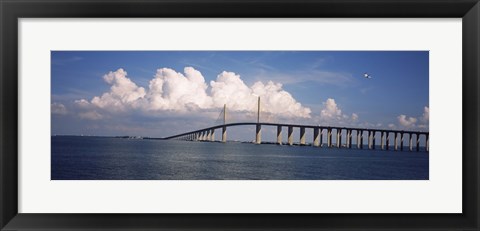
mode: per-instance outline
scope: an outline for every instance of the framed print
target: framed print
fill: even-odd
[[[259,229],[303,229],[338,230],[392,229],[419,230],[426,229],[479,230],[478,170],[479,4],[477,0],[459,1],[260,1],[256,2],[210,1],[12,1],[1,1],[1,169],[0,226],[2,230],[74,230]]]

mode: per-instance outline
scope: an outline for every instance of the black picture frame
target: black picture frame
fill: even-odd
[[[0,61],[0,165],[0,230],[185,230],[189,229],[206,230],[371,230],[479,230],[480,226],[479,154],[478,150],[479,136],[479,83],[480,5],[478,0],[299,0],[151,0],[136,1],[132,0],[107,1],[78,0],[0,0],[0,48],[1,52]],[[196,17],[212,17],[216,18],[233,17],[245,18],[250,17],[262,18],[269,17],[328,17],[411,18],[462,18],[462,59],[462,96],[463,178],[462,214],[456,214],[32,214],[18,213],[18,92],[17,74],[18,66],[18,18],[57,18],[59,17],[72,18],[91,18]]]

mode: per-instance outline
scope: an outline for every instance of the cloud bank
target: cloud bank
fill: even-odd
[[[169,68],[158,69],[146,87],[139,86],[130,78],[124,68],[109,72],[102,77],[105,83],[109,85],[108,91],[88,99],[75,100],[72,108],[60,103],[51,103],[51,112],[55,115],[73,115],[79,119],[93,121],[119,121],[124,113],[132,118],[142,118],[143,123],[149,119],[164,118],[175,118],[181,121],[188,121],[187,117],[196,116],[198,121],[212,121],[212,118],[217,118],[224,105],[227,104],[227,111],[238,118],[233,118],[229,121],[236,121],[256,119],[258,96],[261,100],[261,120],[271,122],[281,122],[281,120],[303,124],[319,124],[332,126],[372,127],[396,129],[428,129],[429,113],[429,108],[425,105],[422,116],[412,117],[402,114],[382,123],[372,123],[360,121],[358,113],[346,114],[333,98],[326,99],[321,107],[316,109],[317,113],[313,115],[311,109],[302,105],[290,93],[283,89],[282,84],[271,81],[264,82],[258,81],[249,86],[242,80],[241,76],[233,72],[224,71],[217,75],[215,80],[207,82],[201,72],[191,67],[185,67],[182,73]],[[227,120],[229,116],[227,112]]]
[[[66,108],[63,104],[59,103],[52,103],[51,106],[51,113],[53,114],[60,115],[64,115],[68,114],[68,112]]]
[[[400,127],[407,128],[421,128],[423,129],[428,128],[429,118],[429,107],[425,106],[424,109],[422,116],[417,118],[413,117],[409,117],[406,115],[402,114],[397,117],[398,121]]]
[[[169,68],[158,69],[154,77],[150,82],[147,89],[138,85],[129,78],[125,70],[119,69],[103,76],[104,81],[110,86],[110,90],[99,96],[95,96],[89,101],[85,99],[76,100],[75,104],[77,108],[84,110],[80,115],[85,119],[97,120],[105,117],[97,109],[109,112],[119,112],[136,110],[146,113],[158,113],[171,112],[187,114],[204,111],[218,111],[226,104],[229,111],[252,113],[257,111],[257,98],[261,98],[262,113],[273,114],[281,118],[310,118],[311,110],[303,106],[288,92],[282,89],[282,84],[270,81],[266,83],[259,81],[248,87],[237,74],[225,71],[219,74],[216,79],[208,85],[200,72],[191,67],[186,67],[183,74]]]

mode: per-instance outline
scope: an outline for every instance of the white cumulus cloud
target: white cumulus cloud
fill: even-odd
[[[323,123],[325,123],[329,125],[342,126],[356,126],[359,119],[359,117],[357,113],[352,113],[350,117],[349,115],[343,113],[342,110],[337,104],[333,98],[329,98],[324,102],[323,103],[323,108],[320,112],[318,122]]]
[[[425,106],[424,108],[424,112],[422,117],[422,121],[424,122],[428,122],[429,120],[429,107]]]
[[[324,108],[325,109],[321,110],[321,118],[326,119],[333,119],[338,118],[338,119],[342,118],[342,112],[340,108],[337,105],[334,99],[330,98],[328,98],[324,104]]]
[[[211,96],[216,107],[221,107],[225,104],[228,104],[229,109],[240,111],[247,111],[252,110],[252,105],[256,105],[257,97],[253,95],[252,89],[247,86],[239,76],[232,72],[227,72],[225,71],[218,75],[216,81],[210,81],[211,91]]]
[[[66,108],[63,104],[59,103],[52,103],[51,106],[51,113],[53,114],[62,115],[66,115],[68,112]]]
[[[204,78],[200,72],[191,67],[187,67],[184,69],[185,75],[175,72],[174,70],[167,68],[158,69],[154,79],[151,80],[149,86],[149,91],[147,97],[149,103],[145,106],[149,110],[162,110],[185,111],[189,109],[193,109],[198,108],[202,109],[211,108],[212,104],[212,99],[206,93],[207,86]]]
[[[399,126],[406,128],[415,128],[428,129],[429,115],[429,107],[425,105],[422,116],[416,117],[409,117],[406,115],[402,114],[397,117],[398,122]]]
[[[94,105],[101,108],[106,108],[120,110],[125,110],[127,106],[135,107],[137,106],[137,102],[145,96],[145,89],[136,85],[133,81],[126,77],[128,73],[122,69],[118,69],[118,70],[114,72],[110,72],[102,78],[106,81],[105,82],[111,85],[110,91],[105,93],[101,97],[96,96],[90,101]]]
[[[352,113],[352,117],[351,115],[352,121],[358,121],[359,116],[355,113]]]
[[[93,119],[99,119],[104,117],[95,109],[101,108],[108,112],[135,110],[147,112],[170,112],[189,113],[203,111],[219,110],[226,104],[229,111],[250,112],[256,112],[257,98],[261,97],[262,113],[268,113],[287,118],[310,118],[311,109],[303,106],[289,93],[283,89],[281,84],[270,81],[266,83],[259,81],[248,87],[239,76],[232,72],[223,72],[218,75],[215,81],[211,81],[209,86],[200,72],[191,67],[186,67],[183,74],[169,68],[158,69],[154,77],[150,82],[147,89],[139,86],[127,77],[127,72],[122,69],[107,74],[103,77],[106,83],[112,86],[109,91],[94,97],[89,101],[82,99],[74,101],[77,107],[89,111],[89,114],[82,114],[82,118]]]
[[[408,117],[405,115],[399,115],[397,118],[400,125],[406,127],[415,127],[415,125],[417,121],[417,119],[412,117]]]

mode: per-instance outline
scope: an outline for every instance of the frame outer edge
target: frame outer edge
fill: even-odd
[[[471,128],[462,130],[464,150],[462,152],[463,178],[462,182],[464,193],[463,191],[462,206],[463,214],[470,228],[476,230],[480,230],[480,184],[479,180],[480,172],[479,140],[480,126],[479,120],[480,110],[479,104],[480,100],[480,67],[480,2],[477,2],[464,16],[462,22],[463,36],[462,43],[462,71],[463,81],[462,108],[463,115],[462,128]]]
[[[475,103],[476,107],[475,113],[476,123],[475,136],[476,142],[473,143],[475,149],[473,154],[472,152],[472,156],[475,159],[476,173],[473,180],[474,180],[477,186],[471,190],[476,194],[472,198],[477,201],[474,203],[476,207],[473,215],[473,219],[475,219],[475,228],[480,231],[480,153],[479,147],[480,139],[479,141],[480,127],[480,64],[480,2],[477,2],[473,9],[475,16],[474,26],[475,30],[474,29],[475,34],[473,39],[475,42],[475,57],[472,57],[472,65],[475,69],[476,91]]]
[[[2,229],[14,218],[18,215],[18,102],[12,99],[18,99],[18,56],[17,52],[18,44],[18,33],[17,12],[11,10],[12,2],[4,0],[0,0],[0,5],[1,29],[0,48],[1,52],[0,59],[0,146],[0,177],[1,183],[0,190],[0,229]]]
[[[476,52],[476,66],[475,64],[476,70],[477,84],[476,88],[477,88],[477,99],[476,103],[477,107],[476,114],[477,119],[476,136],[477,140],[476,145],[476,151],[475,155],[477,159],[476,164],[477,169],[476,178],[477,187],[476,188],[476,194],[477,194],[475,199],[477,200],[476,207],[476,222],[475,227],[476,225],[477,230],[480,230],[480,155],[479,144],[480,124],[479,119],[480,121],[480,106],[479,108],[480,100],[480,96],[479,98],[480,92],[480,51],[480,2],[477,2],[475,7],[477,17],[476,24],[476,43],[477,47]]]
[[[3,52],[0,55],[0,91],[1,89],[0,96],[0,182],[5,180],[3,172],[4,167],[3,150],[3,143],[4,139],[3,128],[3,97],[1,93],[3,90],[4,83],[3,85]],[[0,51],[3,51],[3,31],[4,25],[3,14],[4,16],[3,7],[3,0],[0,0]],[[4,207],[2,206],[0,209],[0,230],[5,226],[4,215]],[[3,192],[3,187],[0,187],[0,205],[4,204],[5,199],[5,195]]]
[[[6,224],[14,218],[18,211],[18,206],[17,201],[13,202],[8,202],[18,198],[17,183],[12,181],[12,179],[17,180],[18,172],[17,171],[18,165],[10,166],[13,160],[17,161],[17,146],[17,141],[18,129],[17,125],[18,113],[18,102],[6,102],[11,97],[18,97],[18,92],[17,77],[13,74],[17,73],[18,67],[17,59],[7,59],[7,57],[13,57],[18,58],[17,50],[18,44],[18,29],[13,30],[11,21],[17,19],[15,13],[8,12],[8,6],[12,2],[0,0],[0,48],[1,52],[0,59],[0,175],[0,228],[2,231]],[[464,137],[464,144],[470,144],[470,150],[473,153],[463,153],[471,155],[470,162],[463,162],[471,172],[468,172],[464,167],[464,173],[474,175],[468,177],[468,181],[464,181],[464,189],[470,189],[470,197],[476,201],[468,201],[463,203],[464,213],[466,208],[465,203],[471,203],[469,208],[473,208],[473,213],[467,213],[471,226],[465,227],[465,230],[479,230],[480,214],[479,210],[480,206],[480,185],[478,180],[480,172],[480,162],[478,146],[479,142],[478,137],[480,129],[479,119],[480,111],[478,104],[479,102],[480,80],[479,62],[480,58],[480,32],[479,28],[480,24],[480,3],[477,3],[464,17],[470,19],[468,25],[463,24],[463,29],[471,29],[469,34],[471,37],[463,40],[464,42],[463,46],[469,48],[469,53],[463,55],[464,58],[463,71],[469,70],[472,75],[470,79],[464,80],[463,84],[468,91],[464,91],[463,96],[463,110],[465,114],[463,116],[465,125],[469,125],[472,129],[467,132],[463,131],[464,135],[467,134],[471,137]],[[9,34],[2,33],[5,31],[14,31],[17,33]],[[10,186],[13,184],[15,188],[8,188],[4,186]],[[471,110],[467,110],[468,106],[474,106]],[[467,56],[470,61],[466,64]],[[10,38],[16,39],[10,42]],[[17,127],[15,131],[10,129]],[[12,86],[17,88],[11,90]],[[14,109],[16,111],[8,111]],[[459,230],[463,228],[457,227]],[[469,104],[465,103],[467,100]]]

